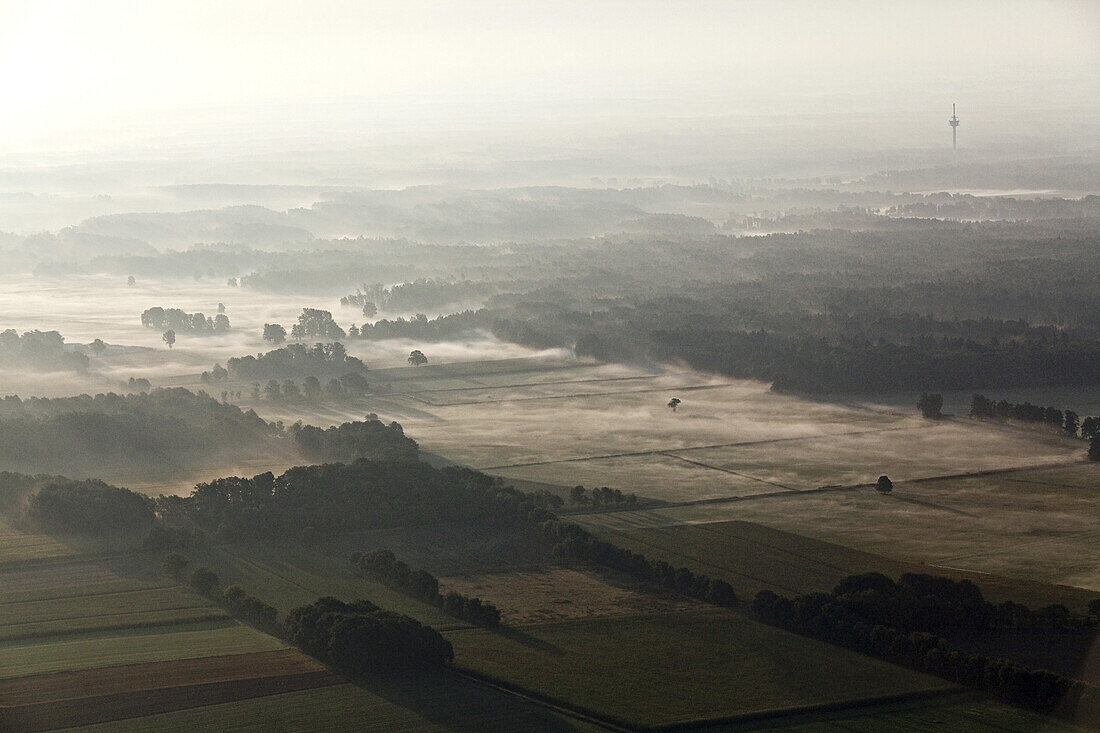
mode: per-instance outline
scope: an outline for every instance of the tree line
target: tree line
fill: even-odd
[[[1089,441],[1088,458],[1094,461],[1100,461],[1100,416],[1090,416],[1081,419],[1077,413],[1071,410],[1064,411],[1052,406],[1041,407],[1026,401],[1022,403],[1011,403],[1006,400],[994,401],[979,394],[974,394],[971,401],[970,416],[979,419],[1013,420],[1032,423],[1045,424],[1069,437],[1080,437]]]
[[[597,538],[579,526],[551,518],[540,525],[541,535],[553,543],[553,554],[556,559],[568,563],[593,563],[622,572],[644,582],[654,583],[687,596],[715,605],[725,607],[736,607],[738,600],[734,589],[725,581],[694,572],[684,567],[677,568],[662,560],[651,561],[644,556]]]
[[[526,494],[506,485],[498,478],[460,467],[437,468],[411,459],[407,460],[369,460],[294,467],[278,477],[269,472],[249,478],[228,477],[197,485],[188,497],[166,496],[157,498],[157,512],[167,518],[179,516],[190,518],[199,528],[225,538],[255,538],[284,541],[305,534],[356,531],[373,528],[459,522],[496,527],[526,527],[550,518],[555,497],[545,493]]]
[[[371,419],[323,429],[300,425],[287,428],[280,423],[268,423],[251,410],[243,411],[238,406],[221,402],[202,392],[194,393],[182,388],[158,388],[146,393],[121,395],[113,393],[62,398],[21,398],[11,395],[0,400],[0,468],[15,470],[47,470],[58,473],[95,472],[105,467],[141,465],[155,468],[166,463],[212,464],[249,456],[296,454],[309,461],[352,460],[363,456],[387,460],[416,460],[418,446],[394,424],[387,426]]]
[[[89,367],[89,359],[85,354],[65,347],[64,338],[56,331],[28,331],[20,335],[15,329],[6,329],[0,333],[0,367],[14,369],[41,371],[72,371],[83,372]]]
[[[358,372],[349,372],[338,378],[332,378],[323,384],[316,376],[311,375],[302,380],[301,387],[292,379],[286,379],[281,382],[276,379],[270,379],[264,384],[254,380],[250,393],[253,399],[264,399],[275,402],[315,401],[320,399],[325,395],[334,398],[363,395],[369,391],[370,386],[366,379]]]
[[[226,333],[231,329],[230,321],[224,312],[220,312],[213,317],[208,317],[201,312],[189,313],[177,308],[164,308],[159,306],[146,309],[141,315],[141,322],[143,326],[160,330],[170,330],[175,333],[186,333],[196,335],[208,335]]]
[[[406,563],[396,558],[390,549],[377,549],[366,553],[354,552],[349,558],[352,567],[362,572],[369,578],[399,592],[439,608],[445,613],[476,625],[491,628],[499,627],[501,620],[500,611],[492,604],[475,597],[468,597],[452,591],[444,595],[440,593],[438,579],[424,569],[412,570]]]
[[[847,578],[831,593],[813,593],[788,599],[768,590],[760,591],[752,602],[752,614],[760,621],[920,671],[931,673],[957,683],[992,694],[1005,702],[1047,713],[1059,713],[1069,717],[1100,707],[1096,688],[1045,670],[1034,670],[1015,662],[965,651],[933,632],[918,630],[925,622],[935,629],[947,628],[966,619],[960,615],[964,606],[980,606],[980,595],[975,588],[952,586],[950,580],[917,576],[898,584],[876,573]],[[892,600],[907,596],[932,600],[935,610],[918,606],[915,610]],[[902,616],[890,616],[885,613],[888,607],[902,610]]]

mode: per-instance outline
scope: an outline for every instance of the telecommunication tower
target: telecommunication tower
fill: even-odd
[[[955,105],[953,102],[952,109],[952,116],[948,122],[952,129],[952,134],[953,150],[957,150],[957,128],[960,123],[955,111]]]

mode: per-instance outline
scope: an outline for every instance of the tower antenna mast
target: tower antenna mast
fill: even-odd
[[[952,129],[952,134],[953,150],[957,150],[957,128],[960,124],[955,109],[955,105],[953,102],[952,109],[952,116],[948,122]]]

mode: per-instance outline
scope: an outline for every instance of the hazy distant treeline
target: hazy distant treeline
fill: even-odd
[[[43,332],[38,330],[26,332],[20,336],[13,328],[0,332],[0,368],[40,371],[84,371],[89,366],[89,359],[85,354],[65,348],[63,337],[56,331]]]
[[[0,469],[91,475],[101,471],[136,468],[153,473],[173,468],[210,466],[269,457],[285,461],[288,455],[304,461],[345,460],[367,457],[391,460],[416,460],[417,444],[403,434],[396,422],[387,427],[376,420],[349,423],[325,429],[295,424],[289,428],[263,420],[255,412],[180,388],[156,389],[148,393],[121,395],[112,393],[55,399],[9,396],[0,400]]]

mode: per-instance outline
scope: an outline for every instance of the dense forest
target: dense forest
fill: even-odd
[[[197,485],[189,497],[159,497],[158,510],[167,517],[186,516],[203,529],[227,538],[248,537],[281,540],[291,537],[396,526],[412,526],[451,522],[468,522],[485,526],[525,526],[550,516],[548,507],[555,505],[555,497],[543,493],[523,494],[497,479],[473,470],[456,467],[438,469],[422,462],[359,460],[352,462],[294,467],[278,477],[269,472],[249,478],[231,477]]]

